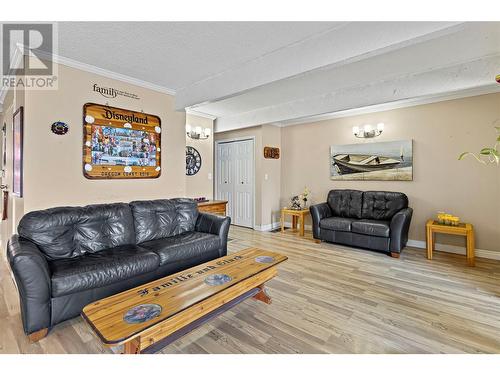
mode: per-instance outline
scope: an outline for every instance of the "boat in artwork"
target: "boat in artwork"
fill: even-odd
[[[371,172],[381,170],[396,168],[399,166],[402,161],[402,156],[400,160],[384,156],[361,154],[337,154],[333,156],[333,163],[339,174],[344,174],[366,172]]]

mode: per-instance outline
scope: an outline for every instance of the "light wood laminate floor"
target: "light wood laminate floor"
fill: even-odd
[[[233,252],[252,246],[264,248],[287,255],[290,259],[279,267],[279,275],[267,284],[273,302],[270,306],[253,300],[247,300],[219,317],[163,349],[161,353],[459,353],[500,353],[500,262],[478,258],[474,268],[467,267],[463,256],[436,252],[433,261],[427,260],[422,249],[406,248],[399,260],[380,253],[354,249],[326,243],[319,244],[313,243],[310,232],[303,238],[292,232],[278,233],[263,233],[232,226],[230,233],[229,251]],[[3,256],[0,265],[0,353],[111,353],[111,350],[102,346],[80,317],[54,327],[46,338],[35,344],[29,343],[22,330],[17,293],[11,279]]]

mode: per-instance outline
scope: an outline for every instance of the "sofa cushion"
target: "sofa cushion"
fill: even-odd
[[[362,204],[362,200],[363,192],[355,190],[331,190],[328,195],[327,203],[328,203],[331,209],[334,216],[361,219]]]
[[[21,237],[26,238],[38,245],[49,260],[77,257],[88,253],[92,253],[127,244],[135,244],[135,237],[132,213],[128,204],[121,203],[113,204],[100,204],[81,207],[58,207],[45,210],[28,212],[21,220],[18,227],[18,232]]]
[[[320,228],[328,230],[341,231],[350,232],[351,230],[351,224],[355,219],[346,218],[338,217],[328,217],[330,218],[325,218],[320,221]]]
[[[374,191],[368,191],[363,194],[362,219],[387,220],[391,220],[394,215],[400,210],[408,207],[408,198],[404,193],[396,192]]]
[[[139,244],[143,242],[169,237],[194,230],[198,214],[197,203],[191,199],[178,198],[174,199],[167,199],[147,201],[135,201],[130,203],[134,219],[136,242]]]
[[[221,241],[218,236],[211,234],[199,232],[184,232],[184,233],[174,236],[155,240],[142,243],[140,246],[154,252],[160,256],[160,266],[170,263],[200,256],[205,253],[217,250],[221,247]]]
[[[49,262],[51,273],[52,296],[56,297],[104,286],[155,270],[159,267],[160,260],[158,255],[151,251],[139,247],[135,245],[124,245],[96,253],[89,253],[79,257],[67,259],[60,259]]]
[[[390,223],[387,221],[375,220],[365,219],[361,219],[363,220],[353,221],[351,227],[352,232],[362,234],[373,236],[382,237],[390,237]]]

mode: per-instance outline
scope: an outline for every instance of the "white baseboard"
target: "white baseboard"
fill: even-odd
[[[435,250],[450,253],[464,255],[466,254],[466,248],[459,246],[451,245],[436,243],[435,246]],[[490,250],[480,249],[475,249],[475,256],[477,257],[491,259],[500,260],[500,252]],[[426,241],[413,240],[409,239],[407,245],[408,246],[422,249],[426,249]]]
[[[436,243],[435,246],[435,250],[449,253],[465,255],[466,251],[465,247]],[[481,258],[485,258],[489,259],[500,260],[500,251],[496,251],[481,249],[475,249],[475,256]],[[269,224],[261,226],[256,226],[254,229],[258,231],[264,231],[262,232],[271,231],[280,228],[280,222]],[[407,245],[407,246],[422,249],[426,249],[426,242],[422,241],[409,239]],[[289,222],[285,222],[285,227],[290,228],[293,224]],[[305,228],[307,230],[312,230],[312,225],[306,225]]]

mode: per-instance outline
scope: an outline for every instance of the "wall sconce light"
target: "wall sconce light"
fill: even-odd
[[[209,128],[204,128],[203,130],[201,126],[197,126],[193,128],[190,124],[186,124],[186,132],[187,136],[193,139],[199,140],[201,139],[205,139],[209,138],[211,134],[211,129]]]
[[[372,129],[372,125],[368,124],[364,125],[362,129],[361,130],[359,126],[354,126],[352,129],[354,136],[358,137],[359,138],[371,138],[379,136],[383,131],[384,129],[384,123],[378,123],[376,129]]]

